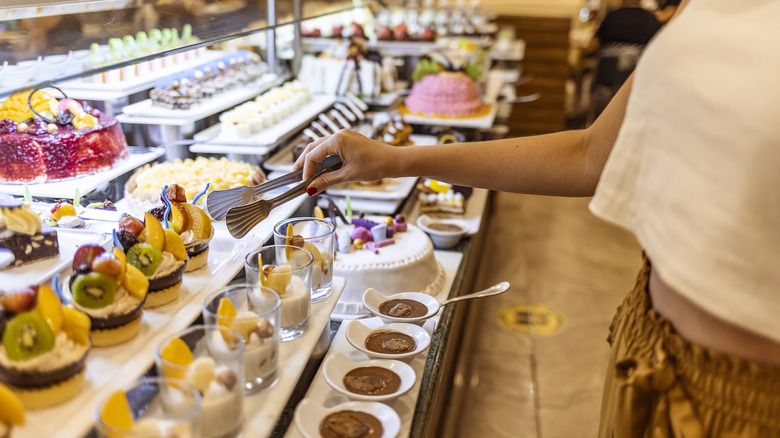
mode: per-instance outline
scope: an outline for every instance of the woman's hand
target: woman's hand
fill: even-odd
[[[303,152],[294,165],[294,169],[303,169],[303,179],[307,179],[315,173],[315,165],[331,155],[337,155],[341,157],[343,165],[339,170],[321,175],[310,184],[307,193],[311,196],[335,184],[351,181],[375,181],[387,177],[396,176],[404,155],[403,148],[394,147],[368,138],[356,132],[349,130],[342,130],[333,135],[319,139],[307,145]]]

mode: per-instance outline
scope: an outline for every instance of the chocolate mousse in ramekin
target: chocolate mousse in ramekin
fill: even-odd
[[[86,315],[72,308],[63,306],[54,291],[47,286],[34,286],[19,290],[0,292],[0,331],[2,338],[0,345],[0,381],[8,386],[17,396],[25,408],[30,410],[43,409],[62,403],[75,397],[84,385],[85,359],[90,347],[90,320]]]

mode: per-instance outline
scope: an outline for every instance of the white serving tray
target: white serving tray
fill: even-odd
[[[179,126],[192,123],[232,107],[256,96],[277,85],[281,85],[282,81],[277,75],[268,73],[254,83],[224,92],[210,99],[205,100],[186,110],[176,110],[153,106],[150,98],[124,107],[123,112],[115,117],[123,123]]]
[[[361,212],[368,214],[391,215],[397,211],[404,199],[390,200],[378,200],[359,198],[351,198],[351,206],[354,213],[358,214]],[[345,198],[339,197],[334,197],[334,201],[341,210],[344,211],[346,207],[346,202]],[[318,198],[318,205],[324,209],[328,206],[328,202],[322,198]]]
[[[208,267],[184,275],[179,298],[174,302],[155,309],[144,310],[141,332],[137,337],[121,345],[105,348],[93,348],[88,355],[86,367],[85,388],[73,399],[61,405],[39,411],[27,411],[26,426],[14,429],[14,436],[18,438],[29,438],[67,436],[85,436],[93,424],[95,408],[99,402],[116,389],[126,387],[143,374],[154,364],[154,350],[162,339],[189,326],[201,313],[201,302],[207,294],[226,285],[243,266],[244,256],[264,243],[253,235],[237,241],[223,231],[217,230],[210,246]]]
[[[209,62],[225,55],[227,52],[216,50],[203,50],[200,57],[178,63],[126,81],[112,83],[88,82],[83,79],[64,82],[57,85],[71,98],[104,101],[125,97],[138,92],[153,88],[157,80],[165,77]]]
[[[277,172],[290,172],[293,170],[292,151],[296,143],[291,143],[278,151],[263,163],[263,166],[270,171]],[[412,134],[409,139],[416,144],[414,146],[424,146],[437,144],[438,140],[435,136]]]
[[[401,419],[402,426],[398,437],[408,437],[410,430],[417,399],[419,395],[421,381],[427,359],[428,350],[405,362],[414,369],[416,376],[416,382],[410,391],[393,400],[385,403],[397,412]],[[321,365],[305,397],[317,402],[326,407],[334,406],[348,401],[348,397],[331,388],[324,379],[322,365]],[[462,253],[443,251],[435,251],[436,258],[444,267],[446,275],[446,280],[441,292],[436,296],[440,301],[446,298],[450,293],[455,275],[462,259]],[[348,323],[344,322],[339,329],[328,352],[328,356],[335,353],[343,353],[353,360],[362,362],[368,360],[368,356],[352,347],[346,339],[345,332]],[[383,323],[378,317],[360,320],[369,327],[380,327]],[[290,438],[299,438],[303,436],[292,423],[285,437]],[[438,315],[427,321],[423,327],[432,332],[438,322]]]
[[[45,198],[74,198],[77,187],[83,196],[118,177],[160,157],[165,154],[165,149],[160,147],[155,148],[129,147],[129,157],[111,169],[95,174],[54,182],[50,182],[27,185],[31,196]],[[24,184],[0,184],[0,193],[18,196],[24,195]]]
[[[462,118],[453,118],[431,117],[408,113],[408,111],[403,112],[404,119],[407,123],[414,124],[434,126],[444,126],[483,129],[488,129],[492,127],[497,113],[497,105],[491,105],[489,113],[480,117]]]
[[[328,195],[335,196],[355,198],[363,198],[377,200],[394,200],[405,199],[415,186],[418,179],[417,177],[405,177],[401,178],[385,178],[380,185],[361,185],[354,183],[344,183],[329,187],[325,191]]]
[[[214,125],[194,135],[194,140],[200,142],[190,147],[191,152],[210,153],[246,153],[261,154],[265,153],[282,138],[293,131],[308,123],[332,105],[335,101],[335,96],[318,95],[313,97],[311,101],[305,104],[295,112],[270,128],[244,138],[224,135],[221,132],[221,124]],[[236,146],[243,147],[243,149],[237,148]],[[225,147],[231,147],[229,151]]]

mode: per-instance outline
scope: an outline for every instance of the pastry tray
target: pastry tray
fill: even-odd
[[[122,123],[138,124],[182,126],[197,121],[232,107],[254,97],[283,82],[277,75],[268,73],[256,82],[227,91],[209,99],[204,100],[186,110],[176,110],[153,106],[150,98],[124,107],[123,112],[115,117]]]
[[[216,124],[194,135],[194,140],[200,142],[190,147],[191,152],[206,153],[229,153],[262,154],[266,153],[276,144],[287,135],[313,120],[321,113],[330,107],[335,101],[335,96],[315,95],[311,101],[303,105],[294,113],[277,123],[273,126],[258,133],[243,138],[221,135],[221,124]]]
[[[164,155],[166,149],[159,147],[155,148],[135,147],[129,147],[129,157],[111,169],[95,174],[54,182],[50,182],[27,185],[31,196],[43,198],[74,198],[77,187],[83,196],[126,173],[135,169]],[[0,184],[0,193],[19,196],[24,195],[25,184]]]
[[[384,403],[396,411],[401,419],[401,430],[398,436],[402,438],[409,435],[424,369],[427,359],[428,352],[427,350],[406,361],[414,370],[416,375],[416,382],[410,391],[393,400]],[[327,407],[331,407],[349,401],[347,397],[331,388],[324,379],[322,365],[321,365],[305,397],[313,400]],[[436,258],[445,269],[446,279],[441,292],[436,296],[439,301],[447,298],[451,291],[455,274],[462,260],[462,253],[446,251],[435,251]],[[325,360],[334,353],[343,353],[356,362],[369,360],[368,356],[352,347],[346,339],[345,332],[348,322],[344,321],[339,329],[332,343]],[[426,321],[423,327],[432,334],[438,321],[438,315]],[[286,438],[301,438],[302,436],[293,422],[286,434]],[[370,327],[378,327],[382,325],[381,319],[373,317],[360,321]]]
[[[400,106],[405,122],[412,124],[435,126],[442,126],[468,128],[483,129],[488,129],[492,127],[497,113],[497,105],[491,105],[489,113],[478,117],[462,118],[452,118],[425,116],[409,113],[403,105]]]
[[[401,178],[385,178],[380,185],[363,185],[356,183],[344,183],[329,187],[325,191],[328,195],[335,196],[355,198],[363,198],[377,200],[394,200],[405,199],[413,190],[418,179],[417,177],[405,177]]]
[[[83,79],[64,82],[58,85],[70,98],[106,101],[128,96],[135,93],[153,88],[157,80],[165,77],[209,62],[225,55],[227,52],[216,50],[204,50],[200,57],[178,63],[169,67],[163,68],[129,80],[112,83],[88,82]]]

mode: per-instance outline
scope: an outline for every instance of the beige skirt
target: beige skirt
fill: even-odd
[[[651,267],[647,260],[638,275],[636,285],[619,307],[610,329],[609,343],[613,346],[605,384],[600,423],[599,437],[683,438],[724,437],[737,438],[760,437],[780,437],[780,367],[765,366],[729,355],[717,353],[690,343],[675,333],[670,323],[653,310],[647,288]]]

